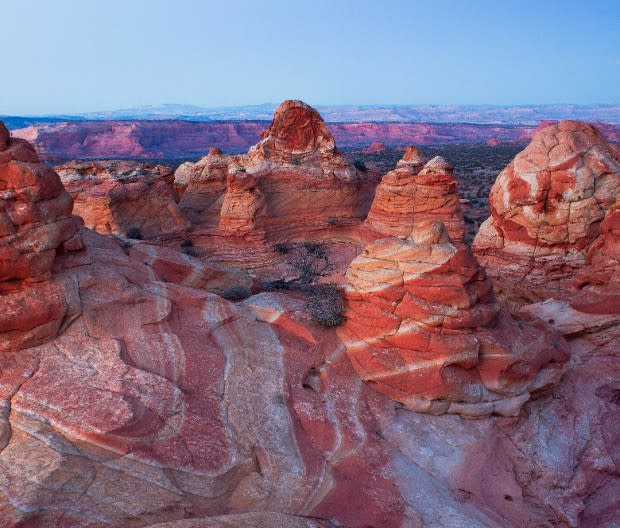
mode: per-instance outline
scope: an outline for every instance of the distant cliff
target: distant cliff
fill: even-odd
[[[156,121],[77,121],[39,124],[13,130],[13,135],[27,140],[33,144],[42,158],[48,160],[60,160],[98,158],[157,159],[198,158],[206,154],[211,146],[230,153],[244,152],[259,140],[262,132],[270,125],[268,121],[228,121],[196,122],[177,120],[160,120]],[[463,143],[528,141],[537,127],[530,125],[503,125],[459,123],[445,124],[366,122],[354,123],[329,123],[328,127],[340,147],[366,147],[376,140],[388,145],[433,145],[451,143]],[[598,127],[611,141],[620,141],[620,129],[615,125],[602,124]]]

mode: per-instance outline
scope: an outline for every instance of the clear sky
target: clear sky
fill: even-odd
[[[0,0],[0,23],[3,49],[0,61],[0,114],[69,113],[115,109],[150,104],[172,103],[220,106],[255,104],[298,98],[313,104],[469,104],[620,103],[620,0],[537,0],[426,0],[239,1],[175,0]]]

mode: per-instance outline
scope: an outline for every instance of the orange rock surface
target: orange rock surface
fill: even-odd
[[[163,166],[126,161],[92,161],[90,162],[70,162],[57,167],[57,171],[63,183],[74,200],[74,213],[82,217],[86,226],[104,234],[113,234],[124,235],[131,229],[138,229],[143,238],[167,237],[167,235],[180,233],[190,226],[179,208],[172,186],[173,174],[169,168]]]
[[[386,174],[377,188],[373,202],[365,222],[367,226],[380,235],[405,237],[410,234],[415,224],[436,220],[442,221],[446,226],[452,241],[462,241],[464,233],[464,222],[460,207],[457,182],[452,175],[453,167],[442,158],[438,156],[427,162],[422,154],[417,148],[410,146],[394,170]]]
[[[514,321],[495,300],[490,283],[467,247],[459,248],[450,242],[446,228],[440,221],[417,225],[407,239],[393,237],[373,241],[351,264],[348,270],[345,297],[347,305],[346,322],[338,332],[347,349],[347,353],[359,375],[377,389],[414,410],[439,414],[448,412],[472,416],[491,414],[515,415],[532,392],[559,378],[562,370],[557,367],[568,358],[561,339],[552,329],[541,324]]]
[[[473,245],[474,251],[494,282],[500,296],[520,303],[544,300],[551,297],[567,299],[574,291],[573,275],[586,267],[592,272],[594,261],[586,262],[590,245],[598,246],[602,224],[615,206],[620,192],[620,149],[606,140],[593,126],[577,121],[563,121],[540,129],[534,136],[531,143],[503,170],[492,188],[489,201],[492,216],[483,223]],[[606,225],[615,222],[610,219]]]

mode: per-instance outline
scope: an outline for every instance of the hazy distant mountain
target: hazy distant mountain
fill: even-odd
[[[588,105],[554,104],[545,105],[494,106],[490,105],[333,105],[316,107],[327,122],[392,122],[415,123],[467,123],[490,124],[521,124],[536,125],[542,120],[575,119],[620,124],[620,105]],[[19,128],[32,124],[59,121],[90,120],[163,120],[210,121],[263,120],[270,121],[277,105],[273,103],[256,105],[221,107],[203,107],[192,105],[171,104],[153,105],[110,111],[58,116],[28,117],[0,117],[11,128]]]

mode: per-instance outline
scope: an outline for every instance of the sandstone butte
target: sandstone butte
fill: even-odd
[[[12,138],[0,125],[0,180],[5,234],[0,239],[3,258],[0,289],[0,528],[369,527],[421,528],[554,526],[564,528],[610,528],[617,525],[620,457],[618,415],[618,324],[608,320],[581,330],[557,318],[558,305],[545,304],[557,317],[550,324],[527,314],[509,314],[495,298],[483,270],[460,240],[450,240],[438,217],[399,236],[377,233],[369,237],[361,218],[342,228],[327,226],[325,237],[353,237],[360,254],[348,270],[348,319],[338,331],[345,337],[356,327],[368,350],[393,336],[401,337],[382,359],[426,368],[429,377],[405,386],[407,400],[389,376],[368,384],[355,372],[390,372],[382,364],[359,365],[333,329],[312,322],[297,291],[260,292],[233,303],[222,297],[231,286],[251,287],[249,274],[180,252],[175,239],[166,247],[143,241],[124,242],[83,227],[71,213],[71,201],[55,171],[41,165],[29,144]],[[267,174],[268,168],[299,179],[303,163],[309,163],[308,181],[330,177],[332,149],[309,110],[298,117],[274,122],[262,143],[245,157],[222,160],[221,154],[212,151],[209,163],[222,165],[235,193],[252,192],[251,178]],[[616,280],[617,208],[609,208],[583,262],[594,271],[599,290]],[[242,214],[216,214],[206,185],[205,216],[196,205],[197,222],[188,235],[196,242],[225,240],[226,223],[241,222]],[[275,222],[255,214],[254,226],[266,234],[237,238],[238,247],[251,255],[264,236],[286,230]],[[392,333],[390,307],[404,290],[397,314],[405,323]],[[511,399],[546,386],[517,411]],[[595,291],[571,310],[592,311]],[[36,306],[43,299],[43,307],[60,306],[47,320]],[[596,316],[613,315],[614,305],[606,303]],[[54,288],[58,302],[46,300],[45,288]],[[285,129],[310,121],[305,133]],[[286,161],[301,152],[307,154],[299,165]],[[58,319],[42,333],[31,330]],[[261,191],[266,207],[274,196]],[[400,401],[416,408],[430,412],[411,412]],[[370,315],[372,328],[359,324]],[[566,334],[565,344],[551,325]],[[562,366],[566,350],[572,359]]]
[[[335,248],[333,260],[343,263],[359,250],[355,237],[346,230],[359,225],[367,215],[378,175],[360,172],[341,155],[332,136],[318,112],[301,101],[285,101],[276,109],[272,123],[262,135],[262,139],[244,155],[227,156],[217,149],[211,149],[208,155],[195,163],[184,163],[175,172],[175,186],[182,197],[179,203],[180,208],[193,225],[192,237],[198,247],[224,263],[253,269],[276,270],[275,279],[285,272],[282,256],[273,250],[275,244],[318,239]]]
[[[282,228],[288,231],[295,226],[310,231],[313,225],[325,228],[329,218],[337,218],[342,221],[362,219],[367,213],[369,192],[364,193],[363,185],[371,187],[361,174],[341,156],[336,147],[335,142],[318,112],[299,101],[286,101],[277,108],[271,126],[263,133],[261,141],[242,156],[224,156],[218,149],[212,149],[209,155],[194,165],[184,164],[176,171],[175,180],[178,187],[185,187],[180,205],[194,223],[215,226],[233,236],[239,232],[267,230],[273,239]]]
[[[453,167],[439,155],[428,162],[417,148],[409,146],[394,170],[385,174],[377,188],[372,205],[365,221],[366,225],[380,236],[408,237],[411,233],[414,225],[437,219],[444,223],[452,240],[462,240],[464,232],[464,221],[460,207],[457,183],[453,176]]]

